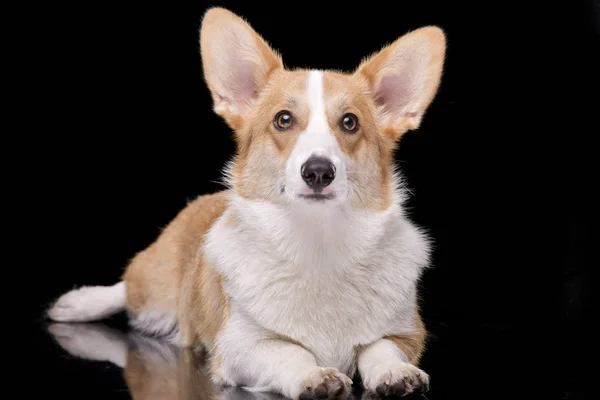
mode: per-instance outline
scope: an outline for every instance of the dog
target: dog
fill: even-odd
[[[432,238],[404,214],[407,191],[393,157],[403,133],[417,129],[440,86],[446,51],[446,33],[437,26],[425,26],[405,34],[361,61],[353,72],[285,68],[280,54],[241,17],[222,7],[212,7],[202,16],[199,43],[205,81],[213,103],[213,109],[234,132],[237,151],[223,174],[228,187],[220,192],[203,195],[187,205],[163,230],[154,243],[131,259],[118,284],[107,287],[81,287],[60,296],[47,312],[51,320],[62,322],[94,321],[127,310],[132,327],[145,334],[158,335],[181,347],[205,348],[210,357],[210,374],[213,384],[242,387],[249,391],[277,393],[292,399],[347,398],[355,377],[359,375],[366,391],[382,395],[402,395],[429,389],[429,375],[418,366],[425,348],[427,333],[418,308],[418,284],[425,269],[430,265]]]

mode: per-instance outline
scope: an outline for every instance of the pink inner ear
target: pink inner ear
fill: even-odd
[[[224,58],[220,64],[221,68],[226,69],[222,73],[223,83],[227,89],[228,95],[233,98],[227,99],[236,105],[244,104],[258,96],[258,90],[255,78],[259,66],[253,58],[253,55],[250,49],[245,48],[244,43],[240,42],[239,38],[232,35],[223,54]]]
[[[376,100],[377,104],[383,107],[386,112],[391,114],[394,118],[398,118],[411,111],[410,108],[417,100],[416,81],[415,83],[416,74],[412,73],[411,68],[405,68],[401,71],[398,71],[392,74],[383,77],[376,95]]]
[[[254,98],[258,93],[254,75],[254,68],[256,67],[247,61],[237,60],[228,65],[228,75],[226,84],[228,87],[229,91],[234,98],[232,99],[235,103],[246,102]]]

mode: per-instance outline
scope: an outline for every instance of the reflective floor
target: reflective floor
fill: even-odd
[[[44,394],[44,398],[79,399],[213,399],[226,400],[278,399],[282,397],[267,393],[251,393],[235,388],[218,388],[211,385],[206,374],[206,364],[203,356],[127,330],[127,323],[120,318],[104,323],[68,324],[43,322],[41,335],[37,343],[45,356],[40,366],[43,371],[43,382],[32,386],[30,390]],[[431,328],[431,339],[421,367],[431,375],[431,390],[423,396],[413,396],[413,398],[440,399],[542,398],[579,399],[585,398],[569,380],[576,366],[556,368],[556,376],[545,375],[547,360],[531,361],[517,346],[520,339],[518,331],[499,327],[461,325],[455,329],[452,325],[440,324]],[[352,397],[356,399],[372,397],[362,392],[359,382],[355,378],[356,387]]]
[[[181,349],[155,339],[146,337],[135,333],[126,333],[103,324],[52,324],[48,326],[49,332],[66,354],[75,358],[64,361],[81,368],[90,368],[89,363],[96,362],[95,371],[89,371],[89,375],[99,382],[105,378],[108,385],[112,387],[116,398],[125,398],[125,390],[134,399],[241,399],[276,399],[281,397],[269,394],[252,394],[236,388],[219,388],[212,386],[208,379],[203,355],[195,353],[189,349]],[[120,374],[122,380],[114,378]]]

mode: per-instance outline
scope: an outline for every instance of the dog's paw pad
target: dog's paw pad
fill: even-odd
[[[403,380],[400,380],[392,384],[381,384],[376,388],[376,392],[379,396],[383,397],[392,396],[401,396],[406,394],[406,386]]]
[[[302,389],[298,397],[299,400],[328,399],[340,399],[348,397],[352,384],[352,380],[348,377],[337,370],[333,368],[318,368],[302,381]]]
[[[407,395],[413,393],[426,393],[429,389],[429,377],[425,372],[414,366],[406,363],[388,369],[373,380],[370,381],[368,390],[372,393],[380,397],[397,397]]]

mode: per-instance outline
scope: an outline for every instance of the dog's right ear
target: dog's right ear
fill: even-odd
[[[205,79],[212,96],[214,111],[223,118],[233,129],[237,129],[241,126],[243,114],[251,107],[273,71],[283,67],[282,59],[248,23],[240,17],[223,8],[215,7],[208,10],[204,15],[200,30],[200,47]]]

